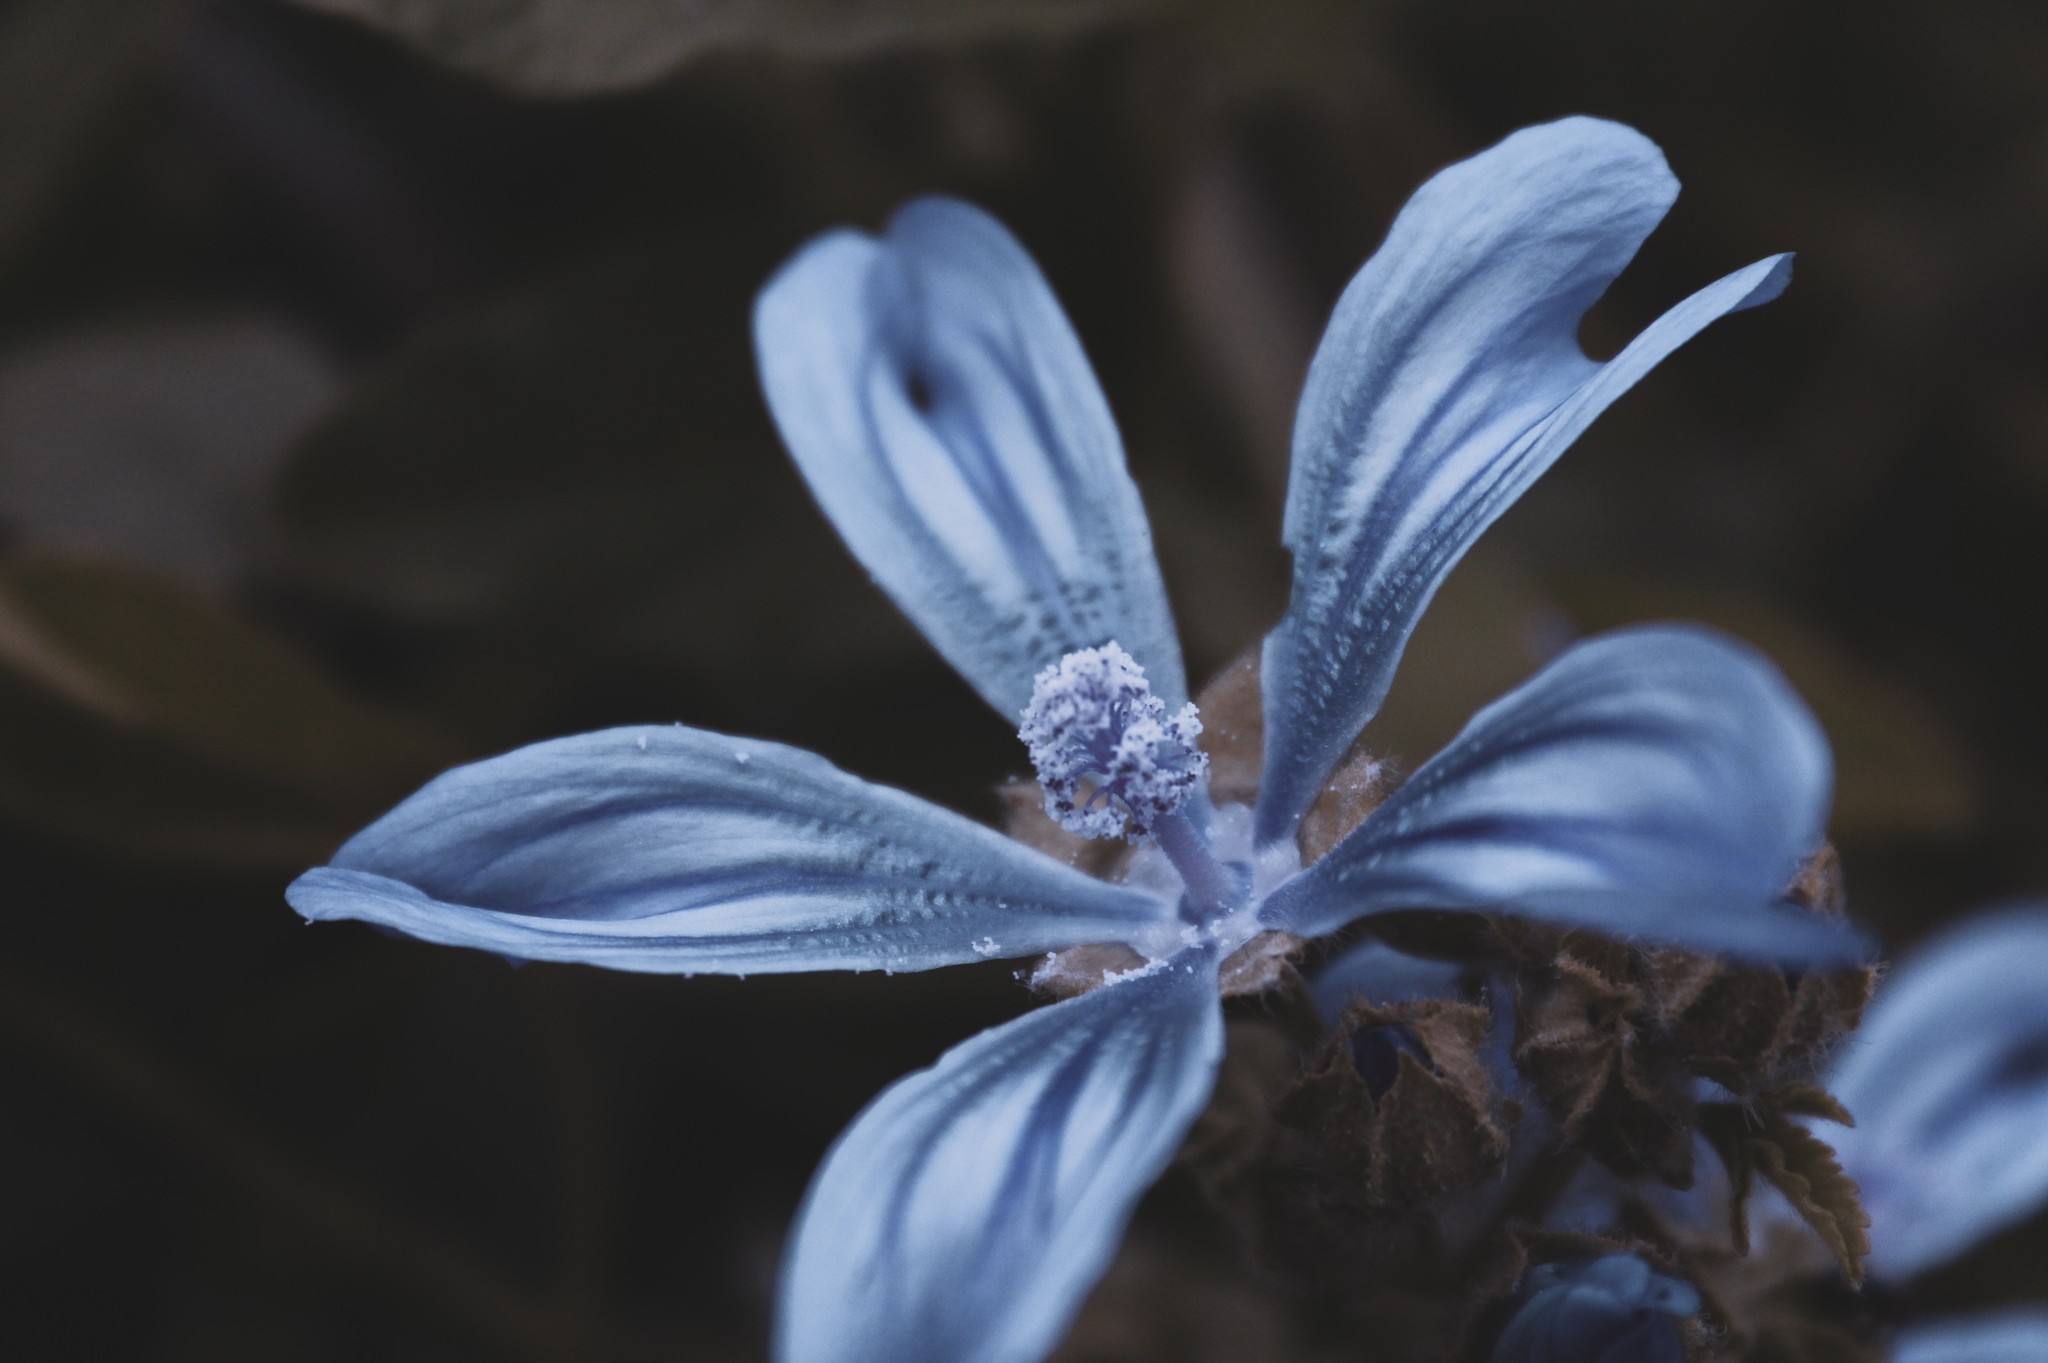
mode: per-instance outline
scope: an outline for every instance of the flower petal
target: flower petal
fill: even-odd
[[[1837,1053],[1829,1086],[1858,1121],[1854,1129],[1828,1128],[1825,1135],[1857,1182],[1872,1220],[1872,1272],[1897,1281],[1936,1266],[2048,1203],[2048,909],[2034,908],[1990,916],[1950,932],[1924,947],[1885,980],[1863,1024]]]
[[[1479,713],[1448,748],[1419,770],[1323,859],[1272,894],[1260,912],[1263,922],[1304,935],[1324,934],[1359,916],[1390,909],[1437,908],[1505,912],[1733,955],[1814,963],[1857,957],[1866,947],[1860,936],[1782,902],[1800,862],[1821,843],[1832,780],[1827,743],[1810,715],[1774,667],[1747,647],[1696,626],[1655,626],[1613,632],[1575,646],[1522,686]]]
[[[1612,1254],[1595,1259],[1542,1264],[1525,1274],[1524,1299],[1503,1329],[1489,1356],[1491,1363],[1684,1363],[1687,1352],[1676,1322],[1701,1310],[1701,1296],[1690,1283],[1656,1273],[1642,1258],[1632,1254]]]
[[[1144,513],[1110,411],[1070,325],[1029,255],[994,218],[959,201],[927,197],[902,208],[880,240],[842,229],[813,240],[768,283],[755,304],[755,340],[761,381],[782,436],[820,504],[857,558],[950,663],[1007,719],[1014,720],[1029,700],[1036,673],[1068,652],[1116,641],[1145,667],[1153,689],[1173,711],[1187,700],[1182,661]]]
[[[2038,1363],[2048,1356],[2048,1310],[2021,1309],[1916,1325],[1899,1332],[1890,1355],[1892,1363]]]
[[[1111,1259],[1136,1200],[1168,1164],[1212,1089],[1222,1041],[1214,955],[1199,949],[1183,952],[1143,972],[983,1033],[883,1093],[841,1137],[812,1183],[786,1258],[775,1356],[784,1363],[1035,1363],[1050,1351]]]
[[[979,824],[902,793],[860,781],[806,751],[675,726],[613,729],[534,745],[445,773],[345,844],[330,864],[299,877],[286,896],[307,919],[358,918],[432,941],[518,956],[665,973],[754,973],[839,968],[909,970],[1141,935],[1174,911],[1150,896],[1089,878]]]
[[[1343,953],[1316,975],[1310,992],[1320,1014],[1333,1025],[1353,997],[1360,997],[1376,1003],[1456,997],[1466,968],[1459,963],[1413,956],[1378,941],[1367,941]]]
[[[1340,300],[1312,365],[1298,411],[1284,538],[1295,559],[1291,605],[1263,649],[1267,748],[1258,822],[1261,843],[1289,836],[1335,764],[1382,702],[1413,627],[1444,578],[1466,550],[1608,405],[1711,320],[1777,296],[1789,278],[1789,256],[1769,258],[1712,284],[1670,310],[1605,365],[1587,358],[1576,341],[1580,320],[1666,213],[1678,188],[1655,144],[1622,125],[1573,117],[1517,133],[1490,150],[1439,173],[1416,193]]]

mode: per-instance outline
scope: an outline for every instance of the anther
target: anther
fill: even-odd
[[[1023,712],[1019,737],[1026,743],[1044,791],[1046,813],[1065,829],[1091,837],[1122,836],[1136,843],[1184,805],[1208,771],[1208,756],[1195,744],[1203,726],[1191,702],[1170,716],[1146,683],[1142,667],[1114,641],[1103,646],[1071,653],[1036,676],[1031,702]]]

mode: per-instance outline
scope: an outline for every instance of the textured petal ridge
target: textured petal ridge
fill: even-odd
[[[346,843],[330,864],[298,878],[287,897],[307,919],[358,918],[428,940],[516,956],[667,973],[749,973],[840,968],[908,970],[1139,936],[1173,910],[1135,891],[1091,879],[989,829],[911,796],[859,780],[802,750],[675,726],[624,727],[546,742],[447,772]]]
[[[785,1262],[775,1357],[782,1363],[1035,1363],[1050,1351],[1113,1254],[1134,1204],[1169,1162],[1212,1089],[1223,1037],[1213,954],[1192,949],[1075,999],[1049,1006],[973,1038],[883,1093],[840,1139],[812,1183]]]
[[[1263,843],[1288,836],[1334,765],[1383,701],[1408,637],[1440,583],[1471,544],[1603,410],[1678,346],[1719,316],[1775,298],[1789,278],[1789,256],[1766,259],[1710,285],[1659,318],[1609,362],[1594,362],[1578,347],[1579,322],[1667,212],[1678,188],[1655,144],[1618,124],[1576,117],[1518,132],[1484,153],[1444,170],[1419,189],[1340,300],[1310,370],[1297,415],[1284,538],[1295,559],[1289,610],[1264,645],[1266,746],[1258,829]]]
[[[1854,1129],[1827,1128],[1824,1133],[1858,1183],[1872,1220],[1872,1272],[1897,1281],[1934,1267],[2048,1203],[2048,1004],[2048,906],[1989,915],[1945,934],[1909,958],[1883,982],[1863,1024],[1837,1054],[1829,1087],[1858,1120]]]
[[[1441,908],[1514,913],[1618,935],[1742,956],[1817,964],[1860,957],[1868,948],[1862,937],[1784,902],[1795,871],[1822,841],[1831,791],[1831,763],[1825,739],[1796,694],[1762,655],[1711,631],[1689,626],[1653,626],[1618,631],[1578,644],[1521,687],[1480,712],[1444,751],[1421,768],[1325,857],[1269,898],[1261,915],[1272,926],[1316,936],[1369,913],[1401,908]]]
[[[879,239],[843,229],[816,238],[769,282],[755,304],[755,342],[763,389],[784,439],[817,500],[859,560],[938,650],[1006,719],[1014,720],[1029,700],[1034,676],[1069,652],[1117,641],[1136,658],[1171,711],[1187,701],[1184,670],[1146,519],[1110,411],[1070,325],[1031,258],[998,222],[966,203],[927,197],[902,208]]]

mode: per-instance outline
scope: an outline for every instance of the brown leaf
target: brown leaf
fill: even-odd
[[[1857,1184],[1845,1174],[1831,1147],[1780,1113],[1765,1112],[1763,1133],[1749,1142],[1758,1170],[1772,1182],[1825,1242],[1852,1286],[1860,1286],[1863,1278],[1862,1260],[1870,1253],[1869,1216],[1859,1205]]]
[[[1307,1072],[1274,1106],[1276,1122],[1310,1136],[1328,1197],[1375,1209],[1416,1207],[1449,1190],[1470,1186],[1497,1168],[1507,1149],[1507,1134],[1494,1114],[1494,1092],[1479,1054],[1491,1019],[1482,1005],[1428,1000],[1381,1006],[1355,1000]],[[1397,1030],[1410,1049],[1395,1049],[1393,1080],[1379,1093],[1360,1069],[1357,1039],[1379,1029]]]
[[[1255,802],[1262,773],[1263,749],[1263,711],[1259,679],[1260,651],[1256,647],[1243,653],[1206,685],[1195,699],[1204,724],[1200,745],[1210,758],[1210,794],[1216,804]],[[1394,773],[1391,765],[1355,743],[1342,759],[1302,821],[1297,838],[1304,866],[1313,863],[1362,822],[1392,789]]]
[[[1557,1117],[1567,1137],[1576,1138],[1618,1074],[1625,1035],[1631,1030],[1630,1017],[1642,1003],[1640,991],[1613,982],[1589,964],[1566,954],[1557,957],[1544,986],[1523,990],[1518,1001],[1518,1021],[1514,1060],[1550,1111]]]
[[[1293,965],[1307,945],[1303,938],[1283,931],[1269,930],[1254,937],[1223,961],[1220,971],[1221,995],[1225,998],[1249,997],[1266,993],[1299,978]]]
[[[1068,999],[1090,992],[1104,985],[1109,975],[1125,973],[1145,967],[1147,960],[1130,946],[1120,943],[1099,943],[1074,947],[1048,954],[1029,974],[1028,983],[1035,992],[1056,999]]]
[[[1854,1118],[1832,1094],[1814,1084],[1790,1084],[1772,1092],[1767,1098],[1779,1111],[1790,1116],[1811,1116],[1846,1126],[1855,1126]]]
[[[1210,759],[1209,790],[1215,804],[1252,803],[1256,798],[1262,774],[1263,746],[1263,712],[1260,685],[1260,650],[1255,647],[1241,654],[1203,687],[1195,699],[1204,726],[1198,744]]]

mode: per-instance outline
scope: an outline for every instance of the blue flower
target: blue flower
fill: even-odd
[[[1594,1259],[1538,1266],[1526,1276],[1522,1301],[1502,1331],[1490,1355],[1491,1363],[1684,1363],[1685,1349],[1676,1321],[1701,1311],[1701,1297],[1690,1284],[1654,1272],[1645,1261],[1631,1254],[1613,1254]]]
[[[1234,950],[1267,929],[1313,937],[1384,909],[1435,907],[1515,913],[1697,947],[1820,964],[1861,953],[1861,940],[1783,904],[1782,889],[1821,836],[1831,780],[1827,747],[1807,712],[1768,663],[1730,640],[1683,626],[1622,631],[1580,645],[1488,709],[1319,862],[1299,869],[1295,828],[1384,694],[1414,622],[1460,555],[1594,417],[1667,353],[1717,317],[1777,295],[1787,259],[1764,260],[1693,294],[1605,364],[1578,349],[1579,321],[1667,210],[1677,188],[1654,144],[1617,124],[1572,118],[1519,133],[1424,185],[1338,303],[1301,402],[1284,534],[1296,562],[1290,607],[1264,647],[1265,780],[1255,809],[1210,807],[1179,648],[1144,517],[1108,408],[1069,325],[1031,259],[995,221],[963,203],[927,198],[902,209],[880,238],[839,230],[812,241],[765,288],[756,306],[756,355],[773,416],[819,503],[881,587],[1003,717],[1023,723],[1056,817],[1144,842],[1125,884],[1099,882],[950,812],[852,778],[806,752],[679,727],[621,728],[539,744],[442,775],[291,886],[289,901],[309,919],[360,918],[426,939],[525,957],[674,973],[923,968],[1109,941],[1133,946],[1147,964],[969,1040],[881,1095],[835,1145],[813,1183],[786,1257],[775,1348],[784,1363],[1031,1363],[1052,1347],[1113,1252],[1137,1197],[1169,1161],[1212,1087],[1221,1044],[1217,972]]]

